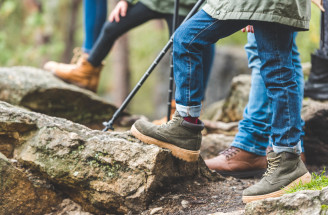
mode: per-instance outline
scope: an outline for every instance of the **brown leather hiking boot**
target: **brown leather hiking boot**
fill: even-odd
[[[160,125],[166,123],[167,121],[167,116],[160,119],[156,120],[155,119],[152,123],[156,125]],[[171,121],[172,117],[174,114],[176,110],[176,104],[175,100],[172,100],[171,105],[171,112],[170,119]]]
[[[94,92],[96,92],[98,86],[100,73],[102,68],[102,65],[98,67],[95,67],[88,62],[86,57],[83,57],[80,63],[74,67],[73,68],[69,67],[64,68],[64,67],[57,68],[54,72],[55,75],[66,82],[71,83],[80,87],[88,89]]]
[[[205,160],[206,165],[212,170],[214,170],[223,176],[231,176],[237,178],[246,178],[261,177],[265,171],[267,166],[267,161],[265,156],[260,156],[240,149],[235,147],[231,147],[221,152],[218,156],[208,160]]]

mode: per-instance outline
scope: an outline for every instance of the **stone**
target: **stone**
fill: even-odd
[[[16,107],[4,102],[0,102],[0,128],[3,135],[15,137],[15,149],[12,157],[21,164],[35,172],[49,179],[58,189],[66,194],[75,202],[81,205],[84,211],[97,214],[114,213],[128,213],[129,211],[138,212],[145,210],[157,191],[162,187],[180,180],[204,176],[214,179],[221,179],[218,175],[209,171],[201,158],[198,162],[187,163],[172,156],[169,150],[163,149],[153,145],[145,144],[134,138],[130,132],[104,132],[90,129],[82,125],[63,119],[32,112]]]
[[[240,121],[243,117],[243,112],[248,102],[249,93],[251,85],[251,75],[239,75],[234,78],[232,82],[230,92],[226,98],[222,101],[215,103],[208,107],[210,113],[206,114],[207,110],[205,110],[204,118],[212,121],[235,122]]]
[[[182,199],[181,204],[183,208],[187,208],[189,205],[190,204],[189,201],[185,200],[183,200]]]
[[[114,106],[90,91],[68,84],[57,78],[49,72],[30,67],[9,67],[11,68],[2,67],[0,70],[0,99],[14,105],[21,106],[33,111],[53,116],[65,118],[81,124],[88,125],[92,127],[103,128],[101,123],[110,119],[117,108]]]
[[[284,214],[306,215],[309,214],[320,214],[322,209],[321,210],[321,206],[325,203],[321,199],[322,193],[326,191],[322,190],[307,190],[296,192],[297,193],[286,194],[280,197],[261,200],[248,203],[245,208],[245,214],[248,215],[253,214],[251,215],[269,214],[267,215]]]
[[[239,211],[234,211],[228,212],[224,213],[226,212],[220,212],[209,214],[210,215],[244,215],[244,212],[246,211],[242,210],[237,210]]]
[[[13,166],[9,160],[0,152],[0,214],[12,215],[16,214],[33,215],[44,214],[50,211],[52,206],[53,207],[61,202],[61,196],[56,194],[51,188],[41,186],[40,184],[34,184],[25,173]]]
[[[306,160],[307,164],[322,165],[326,165],[328,162],[328,128],[328,102],[320,102],[309,99],[305,99],[303,103],[302,117],[305,122],[304,130],[305,134],[304,138],[304,144]]]
[[[151,215],[157,214],[161,212],[163,209],[162,207],[159,207],[151,209],[150,214]]]
[[[92,215],[91,213],[83,211],[82,207],[76,203],[69,199],[64,199],[60,204],[55,207],[53,207],[51,212],[44,215]]]
[[[218,155],[219,153],[220,152],[228,148],[232,142],[234,138],[233,136],[227,136],[223,134],[210,134],[202,137],[202,143],[200,151],[202,152],[200,154],[204,160],[209,159]]]

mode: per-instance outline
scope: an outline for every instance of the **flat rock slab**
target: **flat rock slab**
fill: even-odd
[[[315,215],[324,214],[328,214],[327,208],[323,205],[328,205],[328,187],[321,190],[307,190],[294,193],[290,194],[287,194],[277,198],[271,198],[263,200],[255,201],[247,204],[245,208],[245,214],[248,215],[263,215],[261,214],[274,215],[278,214],[305,215],[311,214]]]
[[[21,214],[28,215],[33,215],[44,214],[51,211],[51,208],[55,206],[61,202],[61,197],[55,193],[52,189],[50,189],[36,185],[31,182],[26,174],[18,169],[0,152],[0,214],[11,215]]]
[[[187,163],[172,156],[171,152],[153,145],[145,144],[136,139],[128,132],[121,133],[117,132],[110,133],[92,130],[82,125],[63,119],[32,112],[16,107],[4,102],[0,102],[0,131],[3,137],[11,138],[14,149],[13,156],[20,163],[50,180],[56,187],[67,194],[71,199],[80,204],[84,210],[97,214],[112,213],[116,214],[144,210],[155,194],[162,187],[181,179],[196,177],[202,174],[211,176],[202,160],[192,163]]]
[[[11,104],[24,107],[36,112],[43,113],[52,116],[65,118],[84,125],[99,124],[110,119],[117,108],[90,91],[82,89],[73,85],[68,84],[57,78],[49,72],[30,67],[16,67],[4,68],[0,68],[0,100],[5,101]]]

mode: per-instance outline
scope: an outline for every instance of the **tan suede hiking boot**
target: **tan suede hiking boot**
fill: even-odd
[[[299,155],[292,153],[287,152],[277,153],[272,151],[267,154],[268,164],[268,168],[261,181],[243,191],[243,195],[242,199],[245,204],[252,201],[281,196],[289,189],[300,183],[305,184],[311,182],[311,176],[301,159]]]
[[[231,147],[221,152],[218,156],[208,160],[205,160],[206,165],[212,170],[214,170],[223,176],[231,176],[237,178],[248,178],[261,177],[265,171],[267,166],[267,161],[265,156],[260,156],[243,150],[235,147]]]
[[[54,71],[55,76],[69,83],[71,83],[78,86],[82,88],[85,88],[94,92],[96,92],[98,86],[100,74],[102,67],[102,65],[98,67],[95,67],[88,62],[86,57],[85,57],[81,60],[80,64],[73,68],[59,68]]]
[[[152,123],[156,125],[160,125],[166,123],[167,121],[167,116],[160,119],[156,120],[155,119]],[[176,110],[176,104],[175,100],[172,100],[171,105],[171,109],[170,120],[171,120]]]
[[[83,52],[81,48],[74,48],[73,52],[73,56],[70,63],[69,64],[61,63],[53,61],[49,61],[42,67],[46,70],[54,73],[57,70],[70,70],[75,68],[82,63],[83,59],[88,57],[88,54]]]

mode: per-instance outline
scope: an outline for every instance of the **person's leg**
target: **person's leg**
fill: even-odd
[[[203,76],[202,53],[204,49],[210,45],[215,43],[218,39],[223,38],[239,30],[243,27],[247,25],[247,21],[225,21],[214,19],[205,12],[201,10],[190,19],[179,27],[175,34],[173,46],[174,75],[176,83],[176,93],[177,111],[170,122],[159,126],[139,119],[133,126],[131,130],[133,135],[139,139],[147,143],[170,149],[173,155],[188,162],[197,161],[202,137],[201,131],[204,127],[203,123],[199,120],[195,123],[190,122],[187,118],[195,117],[199,118],[204,89]]]
[[[96,91],[98,86],[100,74],[102,67],[102,62],[112,47],[116,39],[123,34],[129,30],[151,19],[155,18],[160,17],[161,14],[151,10],[141,3],[134,4],[136,5],[131,5],[128,9],[126,16],[121,18],[119,22],[106,22],[103,26],[101,33],[91,51],[88,57],[83,57],[81,61],[77,64],[75,68],[62,70],[58,70],[54,71],[55,75],[65,81],[90,90]]]
[[[244,46],[248,57],[248,67],[252,69],[252,77],[251,86],[248,103],[244,109],[243,118],[239,123],[239,130],[234,140],[229,148],[223,151],[216,157],[205,161],[206,165],[211,169],[216,171],[224,176],[232,176],[238,178],[260,177],[265,171],[267,165],[266,156],[266,149],[269,143],[270,127],[272,115],[271,108],[271,102],[266,93],[266,88],[260,73],[261,62],[258,55],[255,37],[253,33],[247,33],[248,43]]]
[[[84,35],[84,39],[82,49],[84,53],[89,53],[98,37],[100,35],[101,29],[106,20],[107,16],[107,0],[83,0],[83,13]]]
[[[261,62],[261,75],[266,86],[268,96],[272,102],[272,110],[271,133],[270,139],[273,144],[273,151],[268,153],[268,168],[264,176],[260,182],[244,190],[243,195],[243,201],[246,202],[272,197],[280,196],[285,192],[282,188],[288,188],[296,184],[301,180],[303,183],[307,183],[311,180],[311,176],[307,170],[299,155],[301,151],[300,141],[302,133],[301,122],[301,97],[296,77],[295,67],[293,61],[292,50],[294,37],[292,29],[290,27],[274,23],[254,22],[255,34],[258,47],[258,52]]]
[[[101,33],[96,42],[89,55],[88,60],[94,67],[100,66],[102,62],[107,55],[111,49],[114,43],[120,36],[133,28],[142,24],[152,19],[161,17],[161,14],[151,10],[141,3],[140,2],[134,5],[133,5],[128,8],[127,13],[125,17],[121,17],[119,22],[106,22],[103,27]]]

